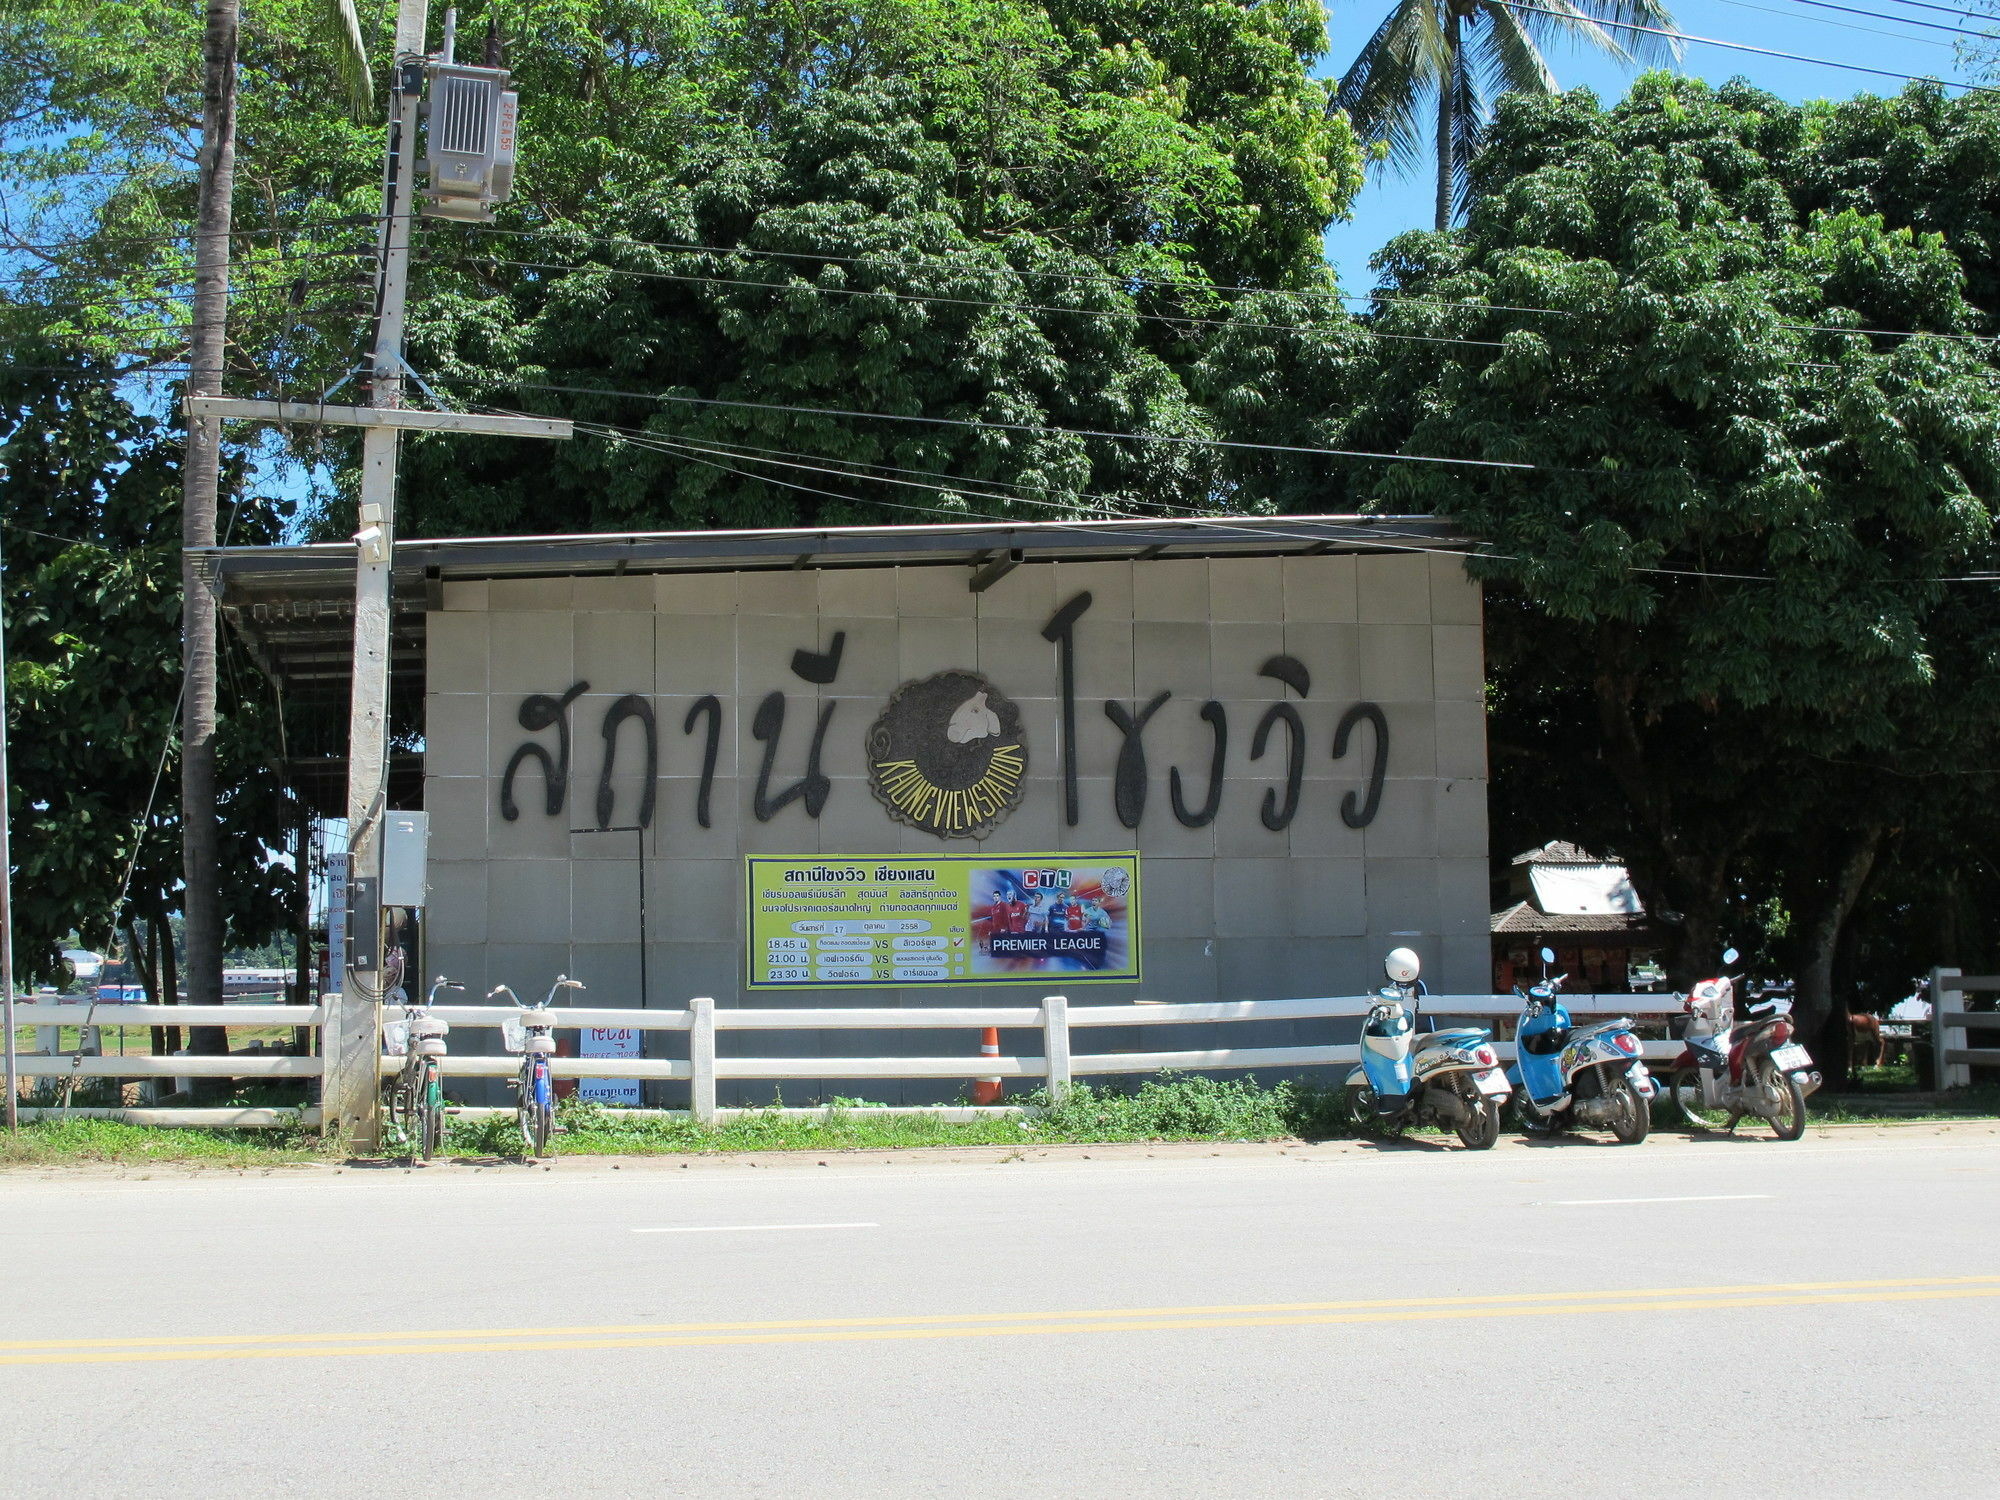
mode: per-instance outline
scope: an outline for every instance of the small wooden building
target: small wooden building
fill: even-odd
[[[1494,988],[1500,994],[1541,974],[1538,950],[1545,945],[1556,951],[1556,971],[1570,974],[1575,990],[1593,993],[1618,993],[1646,987],[1648,974],[1657,974],[1657,956],[1665,945],[1664,937],[1637,897],[1624,866],[1566,842],[1554,841],[1516,856],[1495,883],[1495,909],[1491,916]]]

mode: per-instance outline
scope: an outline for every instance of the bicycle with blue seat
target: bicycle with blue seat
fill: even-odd
[[[582,982],[559,974],[543,1002],[537,1007],[526,1006],[504,983],[489,993],[489,999],[504,995],[520,1009],[515,1023],[522,1032],[520,1071],[514,1083],[517,1093],[517,1116],[526,1154],[530,1159],[547,1155],[554,1130],[555,1103],[551,1060],[556,1050],[553,1032],[558,1020],[553,1008],[560,990],[587,988]]]

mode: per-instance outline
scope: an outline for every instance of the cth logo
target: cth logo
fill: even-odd
[[[1028,889],[1067,889],[1073,884],[1072,871],[1061,869],[1035,870],[1022,870],[1020,877],[1022,885]]]
[[[976,838],[989,833],[1021,802],[1029,758],[1019,707],[976,671],[952,670],[899,686],[870,730],[866,743],[871,791],[897,821],[944,838]]]

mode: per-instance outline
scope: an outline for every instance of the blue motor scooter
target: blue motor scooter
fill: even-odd
[[[1346,1097],[1351,1118],[1362,1130],[1390,1135],[1414,1124],[1449,1125],[1468,1149],[1490,1149],[1499,1137],[1502,1105],[1510,1090],[1486,1029],[1466,1027],[1418,1033],[1420,961],[1413,951],[1402,947],[1389,953],[1384,965],[1389,984],[1378,990],[1362,1027],[1359,1064],[1346,1079]]]
[[[1528,988],[1515,987],[1525,1004],[1517,1028],[1517,1062],[1509,1071],[1516,1112],[1526,1133],[1552,1136],[1577,1125],[1610,1129],[1622,1144],[1642,1142],[1650,1130],[1650,1103],[1657,1090],[1641,1058],[1641,1048],[1630,1018],[1619,1018],[1577,1030],[1559,992],[1567,975],[1549,976],[1547,970],[1556,955],[1547,947],[1541,949],[1543,979]]]

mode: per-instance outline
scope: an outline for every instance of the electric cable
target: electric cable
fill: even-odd
[[[1344,458],[1525,471],[1536,471],[1537,465],[1513,461],[1383,453],[1370,451],[1245,442],[1225,439],[1164,434],[1128,433],[1030,423],[1004,422],[923,415],[870,412],[845,409],[579,387],[520,381],[490,382],[521,390],[677,403],[686,405],[778,411],[796,414],[960,427],[982,430],[1023,432],[1044,435],[1133,441]],[[443,377],[438,384],[469,384]]]
[[[1970,32],[1961,27],[1953,27],[1912,17],[1899,17],[1878,11],[1835,3],[1835,0],[1791,0],[1795,4],[1889,21],[1895,24],[1945,32],[1963,38],[1977,38],[1981,33]],[[1919,39],[1905,38],[1911,42]]]
[[[807,292],[843,296],[881,296],[901,301],[932,302],[1090,317],[1123,317],[1176,324],[1312,334],[1338,332],[1345,327],[1363,335],[1397,341],[1505,348],[1504,341],[1384,330],[1369,323],[1314,325],[1239,322],[1232,319],[1195,318],[1125,309],[1111,310],[1074,308],[994,299],[970,299],[937,294],[825,286],[812,282],[764,282],[699,274],[640,270],[590,263],[571,265],[492,258],[490,264],[567,273],[597,273],[634,278],[720,285],[778,292]],[[1996,335],[1884,329],[1846,325],[1781,322],[1777,326],[1791,330],[1915,339],[1929,338],[1986,343],[1996,342]],[[1430,305],[1468,311],[1533,313],[1574,319],[1590,316],[1570,310],[1472,302],[1437,301]],[[1375,300],[1388,306],[1418,300],[1391,296]],[[422,264],[435,267],[442,263],[427,259]]]
[[[1877,27],[1871,27],[1825,17],[1813,16],[1799,17],[1776,6],[1758,4],[1751,0],[1719,0],[1724,4],[1740,9],[1780,16],[1859,33],[1896,39],[1907,45],[1931,46],[1956,52],[1957,44],[1926,37],[1915,37]],[[1890,16],[1891,23],[1930,26],[1934,24],[1920,21],[1905,21]],[[1963,37],[1970,34],[1948,27],[1939,26],[1935,28]],[[1796,4],[1821,4],[1821,0],[1796,0]],[[1847,7],[1828,6],[1829,9],[1847,10]],[[1856,14],[1874,14],[1857,10]]]
[[[1680,31],[1593,16],[1593,24],[1627,31],[1659,36],[1675,41],[1705,45],[1779,59],[1823,66],[1909,82],[1922,82],[1963,89],[1973,93],[2000,94],[2000,88],[1928,75],[1917,75],[1762,47]],[[1574,13],[1526,3],[1522,0],[1492,0],[1512,10],[1570,20],[1575,20]]]
[[[1361,325],[1329,324],[1322,328],[1309,325],[1248,323],[1243,321],[1145,312],[1128,308],[1095,309],[895,291],[884,288],[829,287],[809,282],[779,283],[681,273],[610,267],[596,264],[568,265],[490,258],[490,263],[521,269],[579,274],[595,272],[643,279],[715,285],[776,292],[802,292],[853,297],[884,297],[905,302],[917,302],[1091,318],[1131,319],[1197,327],[1224,327],[1263,331],[1337,333],[1350,326],[1358,333],[1386,339],[1505,347],[1501,341],[1390,332]]]

